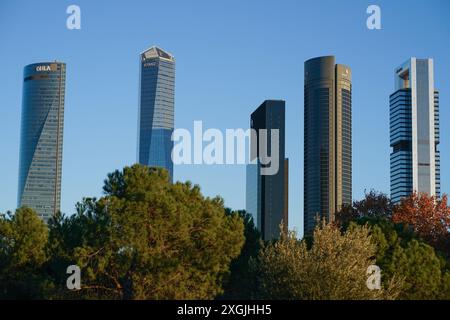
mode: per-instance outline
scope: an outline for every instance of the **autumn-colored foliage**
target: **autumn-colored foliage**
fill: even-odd
[[[393,223],[401,223],[409,226],[416,233],[431,244],[440,246],[447,241],[449,237],[450,221],[450,209],[447,203],[447,196],[444,196],[440,199],[434,196],[430,196],[426,194],[413,193],[412,195],[406,198],[402,199],[400,204],[394,208],[392,219]]]
[[[352,205],[344,205],[340,211],[336,213],[336,222],[338,226],[346,228],[345,227],[352,221],[363,218],[373,218],[390,219],[392,215],[393,205],[389,196],[381,192],[378,192],[374,190],[370,190],[369,192],[365,192],[365,198],[359,201],[354,201]]]

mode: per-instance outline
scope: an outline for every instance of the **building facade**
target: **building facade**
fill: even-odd
[[[34,209],[46,222],[53,215],[60,210],[61,186],[61,175],[63,147],[64,114],[65,96],[66,64],[58,62],[44,62],[26,66],[24,70],[21,127],[18,192],[18,207],[25,206]]]
[[[390,157],[391,175],[391,198],[394,203],[399,203],[402,197],[408,197],[413,191],[440,197],[440,154],[438,147],[440,142],[439,121],[439,94],[434,85],[434,64],[432,59],[423,59],[411,58],[395,70],[395,91],[390,97],[390,145],[392,149]]]
[[[315,229],[317,219],[325,218],[333,222],[335,214],[341,210],[344,205],[352,204],[352,93],[351,70],[348,66],[336,64],[334,56],[325,56],[311,59],[305,62],[304,109],[304,234],[310,234]]]
[[[138,149],[137,154],[139,163],[147,166],[164,168],[168,170],[171,179],[173,180],[173,162],[171,156],[173,145],[171,138],[174,128],[174,104],[175,70],[175,59],[171,54],[157,47],[152,47],[140,54],[140,86],[139,90],[138,143]]]
[[[250,143],[252,151],[250,157],[251,163],[247,165],[246,198],[246,211],[252,215],[255,223],[264,240],[271,240],[279,238],[280,234],[280,225],[283,224],[283,230],[287,232],[288,224],[288,159],[285,158],[285,102],[280,100],[267,100],[251,114],[251,128],[257,135],[252,135]],[[277,164],[272,163],[266,164],[262,158],[266,155],[272,158],[276,155],[277,159]],[[269,166],[277,166],[278,170],[272,174],[266,174],[263,169]],[[274,129],[278,131],[278,141],[276,141],[275,136],[272,137]],[[262,133],[264,130],[267,134]],[[277,142],[277,146],[273,145]]]

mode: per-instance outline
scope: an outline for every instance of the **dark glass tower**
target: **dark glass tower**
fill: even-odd
[[[283,223],[284,231],[287,231],[288,223],[288,161],[285,157],[285,102],[280,100],[267,100],[252,113],[251,118],[251,127],[259,135],[256,137],[252,136],[251,141],[252,148],[255,152],[251,156],[251,163],[247,166],[246,197],[246,211],[252,215],[256,226],[261,233],[264,240],[271,240],[279,238],[280,232],[280,224]],[[272,175],[264,175],[261,169],[266,166],[259,161],[264,153],[273,157],[272,152],[277,152],[271,141],[271,129],[277,129],[279,133],[278,158],[278,171]],[[261,133],[263,129],[267,129],[267,150],[262,151],[260,143]]]
[[[394,203],[399,203],[402,197],[406,197],[414,191],[440,197],[440,154],[438,147],[440,142],[439,123],[439,94],[434,85],[434,64],[432,59],[421,59],[411,58],[396,69],[395,74],[395,82],[396,90],[390,97],[390,143],[392,150],[390,158],[391,166],[391,198]]]
[[[326,56],[305,61],[304,109],[304,228],[305,234],[310,234],[314,229],[318,218],[326,217],[329,221],[333,221],[335,213],[341,210],[343,204],[351,204],[352,200],[352,96],[351,69],[345,65],[335,64],[335,56]]]
[[[44,62],[26,66],[24,70],[21,129],[18,199],[18,207],[25,206],[34,209],[46,221],[60,209],[61,177],[63,142],[64,111],[66,68],[65,63],[51,62]]]
[[[171,156],[173,145],[171,138],[174,128],[174,97],[175,75],[175,60],[173,56],[165,51],[157,47],[153,47],[140,54],[140,83],[138,148],[138,161],[140,164],[167,169],[172,180],[173,178],[173,162]]]

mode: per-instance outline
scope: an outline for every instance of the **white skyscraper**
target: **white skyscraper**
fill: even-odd
[[[440,196],[440,154],[438,148],[439,142],[439,95],[434,85],[434,65],[432,59],[421,59],[411,58],[395,70],[395,91],[390,97],[390,144],[392,148],[391,159],[391,196],[394,203],[398,203],[400,199],[407,196],[413,192],[417,192]]]

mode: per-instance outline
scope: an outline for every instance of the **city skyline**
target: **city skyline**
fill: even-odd
[[[23,65],[56,57],[74,67],[69,69],[67,88],[66,122],[63,172],[62,209],[67,214],[74,213],[74,204],[84,196],[101,196],[101,182],[108,172],[135,162],[136,146],[136,129],[137,79],[136,56],[151,44],[158,44],[174,53],[178,61],[176,127],[191,128],[194,120],[203,120],[206,126],[223,128],[246,127],[251,108],[266,98],[281,98],[286,100],[287,138],[286,147],[291,163],[290,178],[291,194],[300,195],[290,198],[291,227],[302,230],[302,140],[303,94],[302,85],[303,61],[316,56],[334,54],[352,67],[355,87],[353,99],[355,127],[354,146],[354,199],[361,199],[365,189],[373,188],[389,194],[389,96],[392,92],[392,73],[395,66],[410,56],[433,57],[439,67],[435,72],[441,95],[441,119],[448,118],[449,82],[445,77],[450,64],[445,57],[449,44],[438,40],[448,37],[449,28],[443,15],[448,4],[441,2],[419,4],[412,9],[408,19],[394,14],[406,4],[380,1],[383,14],[383,30],[370,31],[365,26],[365,3],[321,4],[288,2],[283,10],[268,4],[235,4],[239,10],[208,3],[209,17],[195,10],[206,4],[176,4],[180,10],[169,16],[158,3],[152,12],[160,12],[149,20],[143,3],[124,10],[117,4],[111,4],[109,19],[104,18],[102,4],[80,1],[84,19],[81,31],[65,30],[64,3],[59,7],[49,3],[29,4],[10,16],[2,15],[0,32],[6,48],[0,54],[4,61],[8,61],[3,70],[7,78],[1,82],[3,88],[1,117],[5,123],[2,129],[1,149],[8,153],[2,162],[2,194],[0,211],[13,210],[15,205],[17,178],[21,89],[19,84]],[[233,166],[178,166],[175,179],[192,181],[199,184],[207,195],[222,195],[227,205],[236,209],[245,207],[245,184],[239,185],[235,181],[245,181],[245,167]],[[441,137],[442,159],[449,159],[449,133],[443,130]],[[278,23],[272,29],[257,21],[262,14],[271,15]],[[442,171],[442,192],[448,191],[449,174],[444,165]],[[16,8],[16,3],[1,3],[0,14]],[[39,22],[27,20],[28,13],[39,12],[42,18]],[[412,31],[422,36],[420,42],[411,42],[406,40]],[[436,18],[424,24],[420,18],[425,11]],[[333,24],[335,14],[347,20],[345,25]],[[196,22],[181,24],[187,11]],[[331,31],[316,40],[323,33],[313,30],[315,26]],[[343,33],[349,36],[344,45],[337,35]],[[48,30],[48,38],[38,37],[40,30]],[[280,50],[261,50],[267,44]],[[280,51],[290,53],[282,59],[278,59]],[[106,23],[113,18],[121,22],[116,24]],[[235,23],[224,28],[232,17]],[[276,82],[268,75],[280,76]],[[50,39],[59,38],[58,45]],[[409,25],[412,18],[418,22]]]
[[[304,201],[304,234],[311,233],[318,215],[334,221],[334,215],[345,205],[350,205],[352,200],[351,176],[352,132],[352,95],[351,70],[347,65],[335,64],[335,56],[325,56],[310,59],[305,62],[305,157],[309,161],[304,163],[305,172],[320,172],[319,177],[305,175],[305,189],[320,200],[316,205],[317,209],[307,209],[313,204]],[[391,106],[391,185],[392,199],[395,204],[415,191],[427,193],[432,196],[440,196],[439,107],[439,93],[434,86],[434,59],[417,59],[412,57],[395,70],[396,91],[390,96]],[[32,207],[46,221],[58,211],[61,194],[61,177],[64,118],[65,76],[66,64],[54,61],[31,64],[24,68],[24,86],[23,90],[18,205]],[[265,100],[251,115],[250,127],[257,135],[248,141],[251,151],[246,177],[246,209],[253,217],[256,225],[265,240],[277,239],[276,227],[283,223],[288,231],[288,212],[289,184],[288,160],[285,156],[285,102],[281,100]],[[174,146],[163,143],[169,141],[173,130],[174,57],[156,46],[141,53],[141,68],[138,141],[150,132],[150,141],[156,124],[168,125],[169,135],[156,143],[158,148],[149,148],[144,164],[167,169],[172,180],[173,172],[173,162],[163,163]],[[273,147],[270,141],[273,128],[280,132],[277,148],[280,169],[275,175],[265,176],[261,173],[260,155],[273,155]],[[262,151],[259,133],[261,129],[268,131],[267,146]],[[171,110],[167,110],[167,102],[160,107],[157,102],[168,98],[172,98]],[[166,70],[159,71],[161,60],[171,63]],[[315,149],[326,150],[326,156],[313,153]],[[143,112],[143,92],[146,102],[152,102]],[[142,145],[138,143],[138,159],[142,159]],[[310,162],[319,165],[318,170],[312,170]],[[161,74],[166,78],[162,87],[159,78]],[[143,76],[146,68],[155,69]],[[55,159],[54,167],[45,164]],[[142,130],[143,123],[147,123],[147,130]],[[434,140],[432,144],[426,142],[425,138]],[[151,89],[142,90],[143,84]],[[305,192],[305,199],[311,198]],[[313,161],[315,156],[321,161]],[[322,182],[326,180],[326,188]]]

